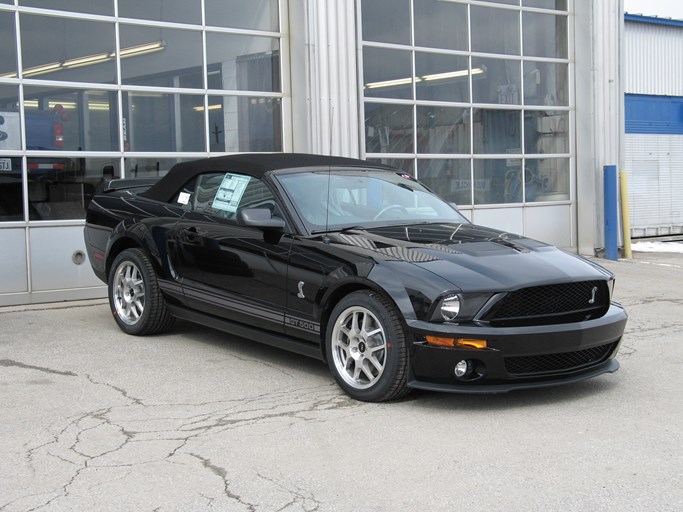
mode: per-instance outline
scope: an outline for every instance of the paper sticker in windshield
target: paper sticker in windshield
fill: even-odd
[[[189,193],[185,192],[180,192],[179,196],[177,201],[179,204],[186,205],[189,203],[190,197],[191,197]]]
[[[251,178],[247,176],[228,174],[224,176],[211,206],[215,209],[235,213],[246,188]]]

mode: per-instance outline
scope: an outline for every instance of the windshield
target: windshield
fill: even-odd
[[[275,176],[289,197],[301,219],[311,233],[355,227],[367,227],[430,222],[468,222],[455,208],[435,195],[421,184],[405,173],[374,170],[328,170],[287,173]]]

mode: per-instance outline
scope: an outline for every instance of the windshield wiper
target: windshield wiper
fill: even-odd
[[[322,230],[311,231],[311,235],[337,232],[343,232],[355,230],[366,230],[368,227],[360,225],[356,225],[354,226],[349,226],[337,228],[329,228]]]

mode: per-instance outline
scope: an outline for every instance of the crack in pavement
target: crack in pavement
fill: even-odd
[[[256,473],[258,477],[276,486],[280,489],[291,495],[291,500],[283,506],[276,510],[276,512],[282,512],[286,510],[291,506],[295,506],[299,503],[305,512],[317,512],[323,503],[317,499],[312,495],[305,496],[300,488],[294,490],[277,481],[273,478],[269,478],[260,473]],[[308,506],[312,501],[312,506],[310,509]]]
[[[208,469],[217,476],[223,480],[223,489],[224,493],[229,499],[237,501],[238,503],[247,507],[250,512],[254,512],[257,510],[255,505],[244,500],[240,495],[233,493],[230,489],[230,484],[227,478],[227,471],[223,468],[212,463],[210,460],[195,453],[189,453],[189,455],[200,461],[204,467]]]
[[[332,383],[325,387],[315,386],[304,388],[280,390],[239,398],[198,403],[150,403],[113,384],[96,380],[91,375],[83,375],[89,384],[113,391],[124,403],[101,407],[72,417],[46,442],[33,446],[25,446],[25,456],[35,479],[46,478],[55,473],[45,459],[50,461],[67,474],[63,482],[45,492],[22,496],[0,506],[0,512],[24,500],[33,500],[42,495],[45,499],[39,504],[33,503],[32,511],[58,506],[58,500],[68,498],[76,484],[91,486],[88,478],[81,480],[89,471],[102,471],[108,468],[132,468],[155,463],[177,463],[176,455],[189,455],[200,461],[204,467],[222,479],[225,496],[252,511],[256,510],[256,504],[250,502],[230,487],[226,471],[196,450],[185,450],[191,441],[257,425],[272,425],[277,431],[290,428],[297,423],[328,420],[327,414],[332,411],[343,411],[347,416],[359,413],[368,405],[353,400],[345,395]],[[262,477],[280,488],[286,490],[292,498],[280,511],[298,504],[311,512],[318,509],[318,501],[300,491],[288,489],[281,483]],[[117,399],[107,398],[111,404]]]
[[[0,367],[16,367],[18,368],[34,370],[46,373],[59,375],[66,376],[78,376],[77,374],[69,371],[61,371],[39,366],[31,365],[8,359],[2,359],[0,362]]]

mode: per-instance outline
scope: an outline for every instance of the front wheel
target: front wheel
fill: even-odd
[[[326,334],[326,353],[329,367],[339,385],[353,398],[364,401],[379,402],[397,398],[407,393],[407,368],[408,360],[405,333],[396,309],[386,298],[372,291],[358,291],[350,294],[341,300],[332,311]]]
[[[169,328],[174,319],[167,310],[163,296],[159,289],[157,278],[154,268],[148,256],[141,249],[127,249],[119,254],[114,260],[108,281],[109,295],[109,301],[115,321],[124,332],[135,335],[142,335],[158,333]]]

